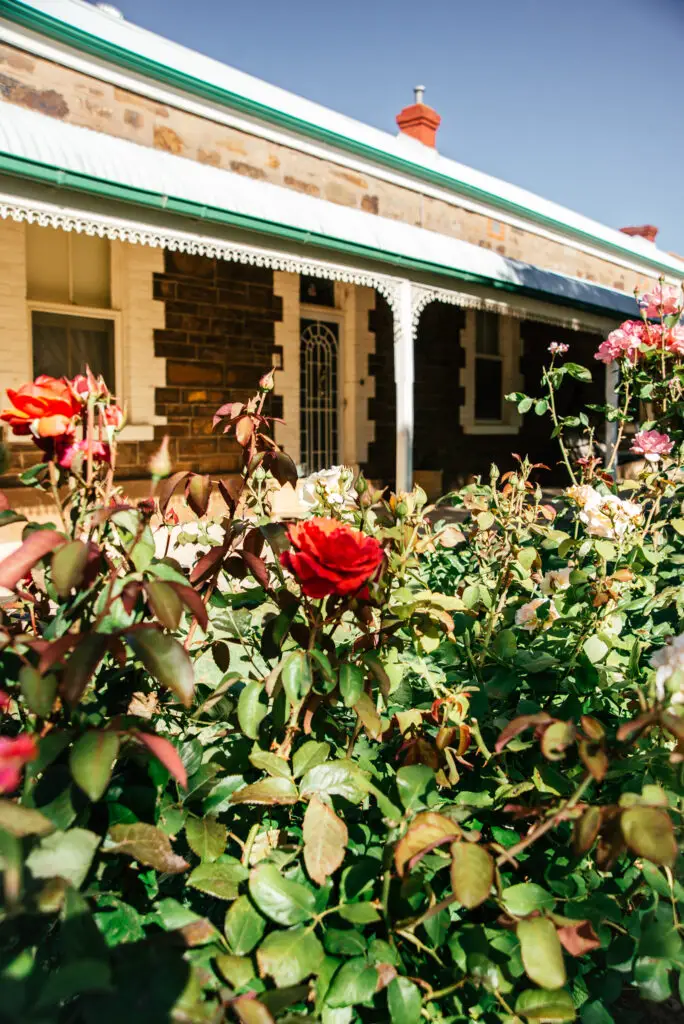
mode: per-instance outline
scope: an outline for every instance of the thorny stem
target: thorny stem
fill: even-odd
[[[625,401],[620,416],[620,420],[616,439],[611,454],[610,459],[606,466],[606,471],[611,472],[613,465],[616,460],[622,440],[627,419],[629,404],[631,397],[629,382],[625,385]]]
[[[549,409],[554,427],[557,431],[557,437],[562,456],[573,485],[576,485],[577,481],[571,464],[562,434],[562,428],[559,423],[555,402],[555,395],[553,385],[546,369],[544,371],[544,380],[548,388],[549,400]],[[550,366],[553,368],[553,358]]]
[[[577,804],[593,779],[588,772],[571,797],[558,808],[556,812],[535,828],[530,831],[520,842],[509,848],[504,853],[500,855],[496,862],[499,867],[513,858],[535,842],[543,835],[555,827],[559,823],[563,816]]]

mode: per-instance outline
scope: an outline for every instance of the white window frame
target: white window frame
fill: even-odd
[[[467,310],[465,326],[461,332],[461,345],[464,351],[465,362],[461,372],[461,385],[464,389],[465,399],[461,412],[461,426],[465,434],[480,435],[511,435],[519,433],[521,420],[513,403],[506,402],[504,396],[510,392],[518,390],[521,386],[519,366],[521,350],[519,318],[498,314],[500,355],[496,356],[477,353],[476,348],[477,310]],[[490,359],[500,361],[502,368],[502,418],[498,420],[476,420],[475,415],[475,358]]]

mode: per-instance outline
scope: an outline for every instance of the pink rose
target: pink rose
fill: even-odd
[[[560,343],[556,341],[552,341],[548,347],[548,351],[553,355],[561,355],[566,354],[569,350],[569,345],[566,343]]]
[[[681,307],[682,296],[680,288],[670,285],[657,284],[640,298],[639,303],[648,318],[659,318],[672,315],[678,312]]]
[[[57,461],[59,466],[65,469],[71,469],[74,458],[81,453],[84,462],[87,458],[88,448],[88,442],[84,439],[65,445],[58,449],[57,456]],[[111,450],[109,445],[100,441],[93,441],[92,448],[94,462],[98,462],[111,463]]]
[[[639,349],[642,344],[648,344],[646,326],[642,321],[625,321],[620,327],[610,333],[606,339],[601,343],[595,355],[596,359],[608,364],[620,358],[628,358],[633,364],[637,360]]]
[[[38,749],[35,739],[27,733],[23,733],[14,738],[0,737],[0,793],[11,793],[18,787],[21,780],[21,772],[25,764],[36,759],[38,755]]]
[[[635,435],[630,451],[636,454],[642,455],[648,462],[657,462],[664,455],[669,455],[674,446],[674,442],[670,438],[668,434],[659,432],[655,430],[649,431],[641,431]]]
[[[679,324],[670,329],[667,341],[667,347],[669,351],[675,355],[680,356],[684,355],[684,326]]]

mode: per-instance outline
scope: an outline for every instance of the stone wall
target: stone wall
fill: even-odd
[[[338,164],[152,100],[0,43],[0,99],[68,122],[246,176],[329,201],[460,238],[508,257],[631,293],[635,287],[646,288],[648,279],[599,257],[580,252],[569,245],[505,223],[421,193],[418,183],[414,190],[350,170]]]
[[[164,273],[154,274],[154,295],[165,304],[165,327],[155,330],[155,356],[166,359],[166,386],[156,388],[156,415],[167,419],[165,424],[154,426],[157,439],[169,434],[173,467],[211,473],[231,473],[240,468],[240,453],[234,441],[212,431],[212,418],[217,408],[228,401],[246,400],[255,391],[260,376],[272,366],[275,352],[275,324],[282,316],[282,302],[273,291],[273,274],[271,270],[193,255],[165,252]],[[122,445],[121,473],[138,471],[148,449],[158,444]],[[272,414],[279,415],[279,399],[273,395],[270,403]]]

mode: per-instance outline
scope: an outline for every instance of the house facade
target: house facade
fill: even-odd
[[[239,468],[235,445],[211,428],[217,406],[247,397],[266,368],[278,367],[270,413],[283,419],[276,436],[305,473],[340,461],[361,468],[373,479],[405,489],[421,474],[447,487],[485,470],[492,458],[505,466],[512,449],[544,462],[552,457],[544,439],[503,398],[508,391],[536,389],[550,341],[567,341],[574,360],[594,367],[591,401],[610,393],[612,383],[592,357],[601,336],[636,310],[633,294],[663,276],[672,283],[684,280],[684,263],[641,234],[617,231],[445,158],[435,148],[438,117],[420,96],[398,115],[398,136],[353,121],[134,26],[109,10],[76,0],[0,0],[0,388],[16,387],[40,373],[72,375],[86,363],[105,376],[127,410],[118,471],[123,479],[144,478],[149,455],[168,434],[174,466],[226,476]],[[13,440],[8,482],[35,457],[32,447]],[[567,393],[568,410],[580,396]]]

